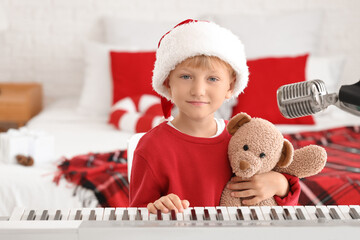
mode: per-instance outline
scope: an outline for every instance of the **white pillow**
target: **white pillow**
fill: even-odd
[[[85,44],[84,63],[85,62],[83,86],[78,107],[78,112],[87,115],[105,115],[109,114],[112,103],[112,81],[110,61],[110,50],[116,50],[121,51],[125,49],[124,47],[104,44],[92,41],[88,41]]]
[[[313,53],[316,51],[322,23],[322,12],[316,11],[300,11],[302,12],[285,13],[273,15],[238,15],[218,15],[210,16],[209,18],[220,25],[229,29],[238,36],[245,46],[246,55],[248,59],[267,57],[286,56],[295,56],[307,53]]]

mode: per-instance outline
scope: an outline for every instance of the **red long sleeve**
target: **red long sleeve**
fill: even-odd
[[[299,178],[285,173],[282,173],[287,179],[289,183],[290,187],[288,195],[282,198],[278,196],[274,196],[274,198],[278,205],[283,206],[293,206],[298,205],[299,195],[300,197],[301,188],[299,182]]]

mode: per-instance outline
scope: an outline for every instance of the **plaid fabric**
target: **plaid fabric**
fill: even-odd
[[[299,205],[315,205],[319,204],[330,205],[347,205],[351,204],[360,205],[360,126],[353,126],[351,127],[343,127],[314,132],[306,132],[284,135],[287,139],[291,141],[295,149],[303,147],[310,144],[315,144],[323,147],[327,150],[328,159],[325,167],[322,172],[314,176],[302,179],[300,182],[302,190],[299,201]]]
[[[114,151],[116,152],[104,153],[90,154],[76,156],[70,159],[62,159],[61,163],[58,166],[59,171],[55,175],[54,180],[57,184],[63,176],[68,181],[82,187],[92,190],[97,198],[102,207],[127,207],[129,204],[129,184],[127,178],[127,151]]]
[[[326,149],[328,156],[327,164],[321,173],[314,176],[302,179],[300,182],[302,190],[299,201],[299,205],[315,205],[319,204],[330,205],[360,205],[360,126],[353,126],[330,129],[322,131],[298,133],[283,135],[293,143],[295,149],[312,144],[320,145]],[[55,183],[59,181],[61,177],[64,177],[70,182],[88,189],[93,190],[99,202],[102,207],[127,207],[129,203],[129,186],[127,178],[127,156],[126,151],[117,151],[113,152],[100,154],[91,154],[76,156],[70,159],[63,159],[59,166],[59,170],[54,179]]]

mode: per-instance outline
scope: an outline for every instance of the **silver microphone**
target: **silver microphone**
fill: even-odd
[[[338,93],[328,94],[324,82],[318,79],[316,80],[308,81],[281,86],[277,91],[277,101],[280,111],[285,118],[296,118],[314,114],[325,109],[330,105],[334,105],[347,112],[360,116],[360,106],[359,102],[360,92],[351,93],[351,102],[340,101]],[[357,88],[360,87],[360,80],[357,84],[349,86],[342,86],[340,93],[343,88],[346,90],[353,86]],[[347,91],[345,95],[348,95]]]

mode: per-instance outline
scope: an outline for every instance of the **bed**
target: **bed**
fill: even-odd
[[[155,55],[154,48],[160,36],[179,21],[131,21],[131,25],[123,19],[106,16],[103,20],[106,39],[102,42],[90,40],[84,42],[84,80],[82,92],[77,96],[59,99],[52,103],[47,104],[43,111],[25,126],[32,131],[44,131],[55,138],[55,150],[53,156],[46,161],[30,167],[26,167],[15,164],[0,164],[0,171],[0,216],[8,216],[16,205],[31,208],[69,208],[103,206],[126,206],[128,198],[127,163],[127,142],[137,132],[144,132],[157,124],[161,116],[160,100],[154,97],[150,84],[146,85],[144,81],[149,81]],[[300,204],[360,204],[360,152],[360,118],[332,107],[312,117],[293,120],[283,119],[273,101],[259,101],[259,89],[249,85],[249,89],[242,99],[225,104],[218,113],[219,117],[228,118],[237,111],[246,111],[252,116],[263,117],[275,123],[282,133],[298,147],[304,144],[313,143],[324,146],[329,153],[329,163],[322,173],[314,177],[302,180],[303,193],[300,198]],[[337,56],[316,56],[316,47],[322,16],[317,12],[297,12],[292,14],[273,16],[232,16],[207,16],[207,18],[233,30],[243,41],[248,50],[249,67],[253,82],[263,81],[262,90],[275,89],[279,86],[268,86],[272,81],[263,82],[268,76],[275,75],[280,79],[277,84],[304,81],[317,78],[324,80],[329,91],[334,93],[342,83],[341,76],[344,58]],[[138,41],[148,29],[153,29],[147,37],[147,41]],[[85,166],[95,166],[99,167],[97,172],[92,172]],[[134,73],[134,63],[140,63],[142,68]],[[266,116],[259,109],[268,109]],[[267,36],[259,38],[259,31]],[[289,74],[298,70],[303,74]],[[265,45],[258,41],[268,39]],[[244,102],[251,103],[250,106],[243,106]],[[139,29],[135,32],[128,33],[132,29]],[[281,66],[278,70],[272,66]],[[131,77],[131,81],[123,81]],[[297,26],[296,32],[292,26]],[[275,30],[279,34],[272,34]],[[246,26],[240,23],[247,22]]]

